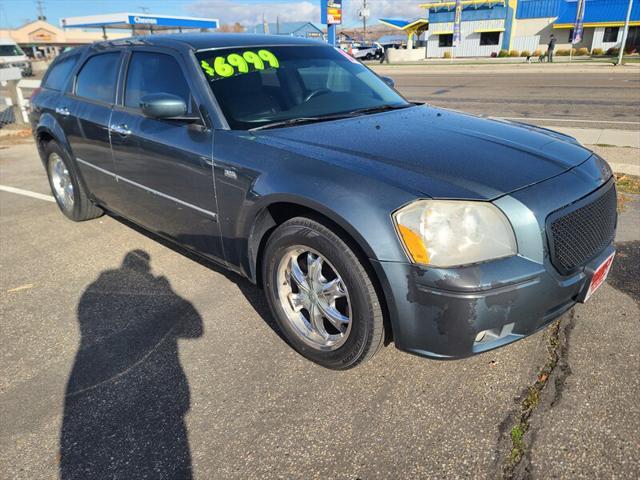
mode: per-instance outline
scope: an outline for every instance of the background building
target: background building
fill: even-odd
[[[496,55],[501,49],[533,52],[537,50],[545,52],[551,33],[557,38],[556,50],[571,48],[570,40],[575,21],[577,5],[577,0],[464,0],[462,6],[461,43],[456,49],[452,49],[455,1],[441,1],[421,5],[428,11],[429,27],[427,33],[427,57],[436,58],[442,57],[447,52],[454,53],[456,57],[478,57]],[[629,0],[586,0],[583,38],[573,48],[586,48],[591,52],[595,49],[619,48],[622,40],[622,30]],[[630,31],[626,47],[629,51],[640,49],[640,2],[636,1],[633,6]]]
[[[45,21],[39,20],[28,23],[16,29],[0,29],[0,38],[9,38],[13,40],[30,56],[36,58],[54,56],[60,50],[64,48],[90,44],[103,39],[102,32],[91,32],[80,30],[72,30],[66,31]],[[130,35],[129,33],[109,33],[109,38],[114,39],[126,37]]]

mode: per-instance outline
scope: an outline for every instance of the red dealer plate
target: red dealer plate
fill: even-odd
[[[614,252],[596,269],[591,279],[591,282],[584,301],[586,302],[605,281],[608,275],[614,260],[615,252]]]

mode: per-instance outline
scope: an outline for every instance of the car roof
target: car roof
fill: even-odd
[[[137,45],[164,46],[176,48],[189,48],[195,50],[203,50],[216,48],[288,45],[298,45],[302,46],[309,45],[327,45],[323,42],[298,37],[278,35],[259,35],[239,33],[181,33],[179,34],[164,34],[133,37],[111,41],[100,42],[95,45],[96,48],[123,45]]]

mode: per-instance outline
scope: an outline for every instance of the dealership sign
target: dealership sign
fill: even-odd
[[[328,25],[336,25],[342,23],[342,0],[321,0],[321,23]]]
[[[156,25],[158,24],[158,20],[157,18],[147,17],[136,16],[134,17],[133,18],[133,24],[143,24]]]
[[[576,18],[574,27],[573,32],[573,37],[571,41],[572,45],[578,43],[582,40],[583,34],[584,22],[585,4],[585,0],[578,0],[577,7]]]

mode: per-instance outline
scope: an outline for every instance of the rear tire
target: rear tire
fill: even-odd
[[[274,231],[267,242],[262,264],[262,275],[266,297],[272,313],[282,332],[293,348],[306,358],[329,369],[342,370],[350,369],[371,358],[383,344],[384,332],[382,309],[375,289],[365,268],[351,248],[331,230],[322,224],[305,217],[296,217],[285,222]]]
[[[49,141],[44,148],[45,167],[52,192],[58,206],[64,215],[73,221],[79,222],[99,217],[103,214],[103,210],[94,204],[90,199],[78,178],[76,171],[68,155],[56,141]]]

